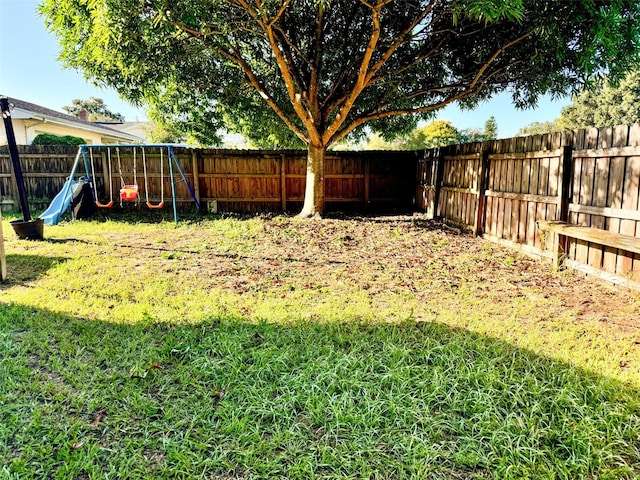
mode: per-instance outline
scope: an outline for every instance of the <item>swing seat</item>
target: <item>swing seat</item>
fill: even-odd
[[[110,208],[112,207],[114,203],[111,199],[108,203],[104,204],[103,204],[96,200],[95,203],[97,207],[104,208]]]
[[[164,201],[162,201],[158,204],[154,205],[150,202],[146,202],[146,204],[149,209],[162,209],[164,206]]]
[[[120,192],[120,196],[122,200],[127,201],[136,201],[138,198],[138,189],[139,191],[138,185],[126,185],[121,188]]]

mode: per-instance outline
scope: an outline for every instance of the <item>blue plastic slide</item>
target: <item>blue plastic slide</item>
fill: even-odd
[[[82,147],[80,147],[76,156],[70,176],[66,180],[61,191],[57,194],[47,209],[39,218],[43,219],[45,224],[50,225],[55,225],[58,223],[61,216],[69,207],[71,202],[73,187],[78,181],[74,180],[74,178],[82,152]]]
[[[68,177],[62,189],[55,197],[45,212],[40,215],[46,225],[57,225],[62,214],[68,209],[71,202],[72,194],[72,184],[78,183],[70,177]]]

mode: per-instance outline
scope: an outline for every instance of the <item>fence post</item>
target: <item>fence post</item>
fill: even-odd
[[[364,210],[368,209],[369,205],[370,195],[370,158],[365,156],[364,159]]]
[[[280,170],[281,192],[281,207],[283,212],[286,212],[287,204],[287,200],[286,177],[286,158],[284,154],[279,155],[281,159],[280,166]]]
[[[196,199],[198,203],[201,203],[200,190],[198,163],[197,153],[194,149],[192,152],[192,160],[193,182],[193,186]],[[163,181],[163,179],[160,180]]]
[[[562,156],[560,160],[560,177],[561,181],[559,185],[558,200],[557,220],[567,222],[568,220],[569,207],[571,192],[573,158],[572,157],[572,145],[565,145],[562,149]]]
[[[441,188],[443,180],[444,170],[444,160],[445,154],[448,150],[448,147],[440,147],[438,151],[437,160],[436,176],[434,184],[433,214],[433,218],[439,218],[439,207]]]
[[[568,221],[569,208],[573,170],[573,159],[572,155],[573,149],[571,142],[566,142],[562,148],[562,152],[559,164],[560,172],[559,171],[560,181],[558,195],[558,199],[557,220],[564,222]],[[566,253],[568,249],[568,238],[564,235],[553,233],[553,244],[552,249],[554,266],[557,268],[563,267]]]
[[[103,151],[101,151],[102,176],[103,182],[103,186],[104,194],[106,198],[110,198],[110,191],[108,188],[108,181],[111,182],[111,177],[108,173],[108,169],[106,153]],[[98,198],[97,192],[95,192],[96,198]]]
[[[0,281],[4,282],[7,278],[7,270],[5,250],[2,223],[2,211],[0,207]]]
[[[478,194],[476,204],[476,215],[473,232],[474,236],[478,236],[484,232],[484,227],[486,219],[486,191],[488,187],[488,175],[490,167],[489,150],[485,148],[483,150],[477,178],[477,184]]]

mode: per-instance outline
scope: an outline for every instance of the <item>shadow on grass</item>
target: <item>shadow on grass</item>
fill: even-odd
[[[124,204],[121,208],[118,204],[109,209],[100,209],[87,220],[99,222],[105,222],[109,221],[127,224],[155,224],[165,222],[173,222],[174,220],[172,207],[170,205],[160,210],[149,210],[142,201],[141,205],[129,204]],[[208,217],[207,212],[200,212],[194,207],[182,209],[178,209],[178,220],[182,222],[198,222]],[[64,220],[71,221],[71,216],[65,216]]]
[[[0,386],[0,471],[8,478],[96,478],[108,475],[120,478],[477,478],[637,478],[640,473],[640,408],[637,389],[467,331],[432,323],[377,324],[304,322],[288,324],[251,323],[241,318],[214,318],[192,325],[158,323],[150,316],[136,324],[117,324],[70,317],[25,306],[0,306]]]
[[[7,270],[7,281],[0,283],[0,290],[4,290],[26,282],[30,282],[35,280],[60,263],[70,260],[65,257],[47,257],[39,255],[6,254]]]

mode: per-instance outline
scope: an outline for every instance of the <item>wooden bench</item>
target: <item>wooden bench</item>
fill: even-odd
[[[541,231],[553,232],[553,247],[552,247],[554,263],[555,267],[563,267],[568,246],[567,239],[572,238],[640,254],[640,237],[635,237],[605,230],[558,221],[538,221],[537,226]]]

